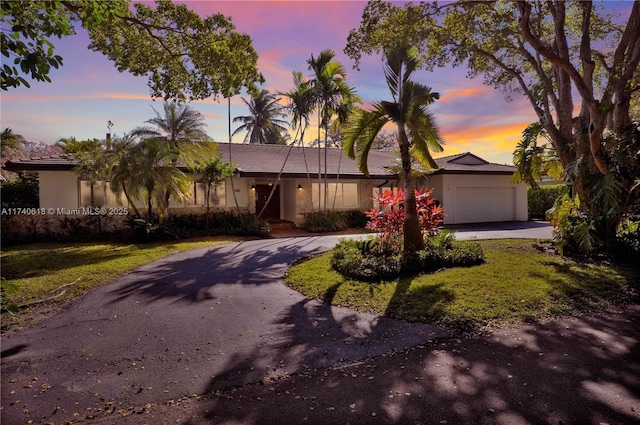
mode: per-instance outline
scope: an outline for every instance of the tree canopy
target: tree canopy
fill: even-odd
[[[632,100],[640,90],[638,65],[640,61],[640,2],[631,3],[626,23],[589,1],[462,1],[442,4],[432,3],[408,4],[402,7],[380,0],[371,0],[364,9],[360,26],[350,32],[345,53],[358,63],[363,54],[389,52],[400,44],[418,48],[420,66],[427,70],[448,65],[467,67],[469,77],[481,77],[485,83],[503,92],[508,100],[517,94],[526,97],[550,140],[561,163],[579,195],[581,209],[591,215],[600,214],[603,221],[596,226],[610,237],[628,204],[626,197],[636,185],[633,178],[618,161],[620,147],[633,145],[622,143],[631,123]],[[598,205],[597,186],[593,181],[620,182],[618,204],[610,210]]]
[[[183,100],[222,96],[227,97],[238,94],[244,86],[253,92],[256,84],[264,80],[257,68],[257,54],[248,35],[236,32],[230,18],[217,14],[202,18],[184,5],[177,5],[168,0],[157,0],[154,8],[143,4],[134,4],[132,9],[128,0],[113,0],[105,3],[90,0],[64,1],[51,1],[40,0],[31,2],[15,1],[3,1],[0,6],[0,20],[3,24],[0,36],[3,57],[13,60],[13,66],[6,61],[0,72],[0,88],[7,90],[23,85],[29,87],[28,79],[48,82],[51,67],[57,68],[63,64],[63,58],[55,53],[55,45],[50,39],[73,35],[78,25],[87,30],[91,41],[88,48],[106,55],[115,65],[120,72],[129,72],[137,76],[146,76],[152,97]]]
[[[601,147],[605,126],[609,123],[619,133],[630,122],[629,109],[631,94],[638,91],[638,64],[640,60],[640,4],[636,1],[632,6],[626,25],[617,25],[613,17],[601,11],[589,1],[573,2],[556,1],[550,2],[474,2],[462,1],[449,4],[423,3],[401,7],[379,0],[373,0],[365,7],[360,27],[350,32],[345,53],[358,63],[362,54],[387,51],[400,43],[417,47],[421,66],[428,70],[447,64],[467,66],[469,77],[482,77],[485,83],[503,91],[509,100],[513,94],[524,94],[553,141],[560,157],[567,163],[577,159],[570,151],[575,126],[586,130],[587,151],[591,153],[597,167],[603,173],[607,168],[606,152]],[[574,88],[581,100],[579,123],[573,120]],[[584,145],[577,150],[583,154]]]

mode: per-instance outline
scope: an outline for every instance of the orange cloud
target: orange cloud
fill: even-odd
[[[438,102],[443,103],[451,102],[463,98],[473,97],[482,95],[486,95],[490,90],[489,88],[485,87],[474,87],[472,88],[462,88],[446,89],[441,95],[441,97]]]
[[[441,131],[442,136],[446,143],[445,148],[446,155],[454,154],[460,152],[470,151],[488,160],[503,163],[511,163],[511,158],[513,150],[520,139],[522,132],[530,122],[525,120],[525,122],[483,125],[470,125],[462,127],[444,127]]]

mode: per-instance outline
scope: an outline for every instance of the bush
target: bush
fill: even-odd
[[[38,179],[33,177],[25,177],[5,182],[0,185],[0,196],[2,208],[39,208],[39,186]]]
[[[205,214],[201,213],[169,215],[161,225],[153,224],[141,219],[133,219],[129,225],[133,242],[153,242],[165,240],[171,240],[202,236],[231,235],[243,235],[266,236],[269,232],[268,224],[252,213],[221,210],[213,212],[210,216],[209,228],[205,228]]]
[[[405,211],[404,207],[405,195],[403,191],[399,189],[395,192],[388,190],[380,194],[374,196],[374,200],[379,204],[380,210],[374,208],[365,214],[371,219],[366,228],[380,233],[383,242],[393,247],[396,252],[400,252],[402,248],[403,228],[405,217]],[[431,195],[432,190],[415,191],[416,207],[420,228],[423,235],[432,236],[438,234],[438,229],[444,218],[444,211],[442,207]]]
[[[127,216],[67,215],[63,216],[35,215],[3,215],[0,236],[2,245],[13,245],[40,242],[76,242],[112,240],[122,242],[144,243],[204,236],[229,235],[244,235],[267,236],[270,230],[266,222],[257,218],[255,214],[247,212],[217,211],[210,215],[209,229],[205,229],[205,215],[201,213],[197,214],[169,215],[161,225],[150,223],[143,219]]]
[[[312,232],[331,232],[344,230],[348,227],[344,215],[338,211],[330,211],[322,211],[307,213],[304,216],[303,229]]]
[[[368,218],[365,212],[355,209],[353,210],[349,210],[341,211],[342,216],[343,215],[345,223],[348,228],[365,228],[368,222]]]
[[[543,186],[536,190],[530,187],[529,186],[527,194],[528,202],[528,212],[529,218],[541,219],[543,220],[547,219],[547,211],[553,207],[556,200],[564,195],[569,193],[569,188],[565,185],[553,185],[551,186]]]
[[[445,243],[428,243],[424,250],[400,254],[395,254],[380,237],[371,237],[365,240],[341,240],[332,252],[331,265],[334,269],[344,276],[363,281],[373,282],[434,271],[449,267],[464,267],[484,263],[484,253],[480,245],[475,243],[453,241],[447,235]]]

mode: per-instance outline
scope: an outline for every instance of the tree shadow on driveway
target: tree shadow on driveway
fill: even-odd
[[[345,367],[323,369],[276,382],[217,392],[208,400],[201,403],[197,413],[183,424],[220,423],[264,424],[276,423],[345,424],[422,424],[426,423],[487,424],[640,423],[640,306],[630,306],[621,314],[594,315],[498,332],[491,336],[460,340],[446,339]],[[214,378],[208,390],[216,390]]]

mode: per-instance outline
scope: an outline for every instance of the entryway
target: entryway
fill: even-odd
[[[273,195],[267,206],[261,216],[262,219],[267,220],[280,220],[280,186],[277,184]],[[270,194],[273,189],[273,185],[263,184],[256,184],[255,186],[256,194],[255,192],[256,206],[256,214],[260,213],[265,205]]]

